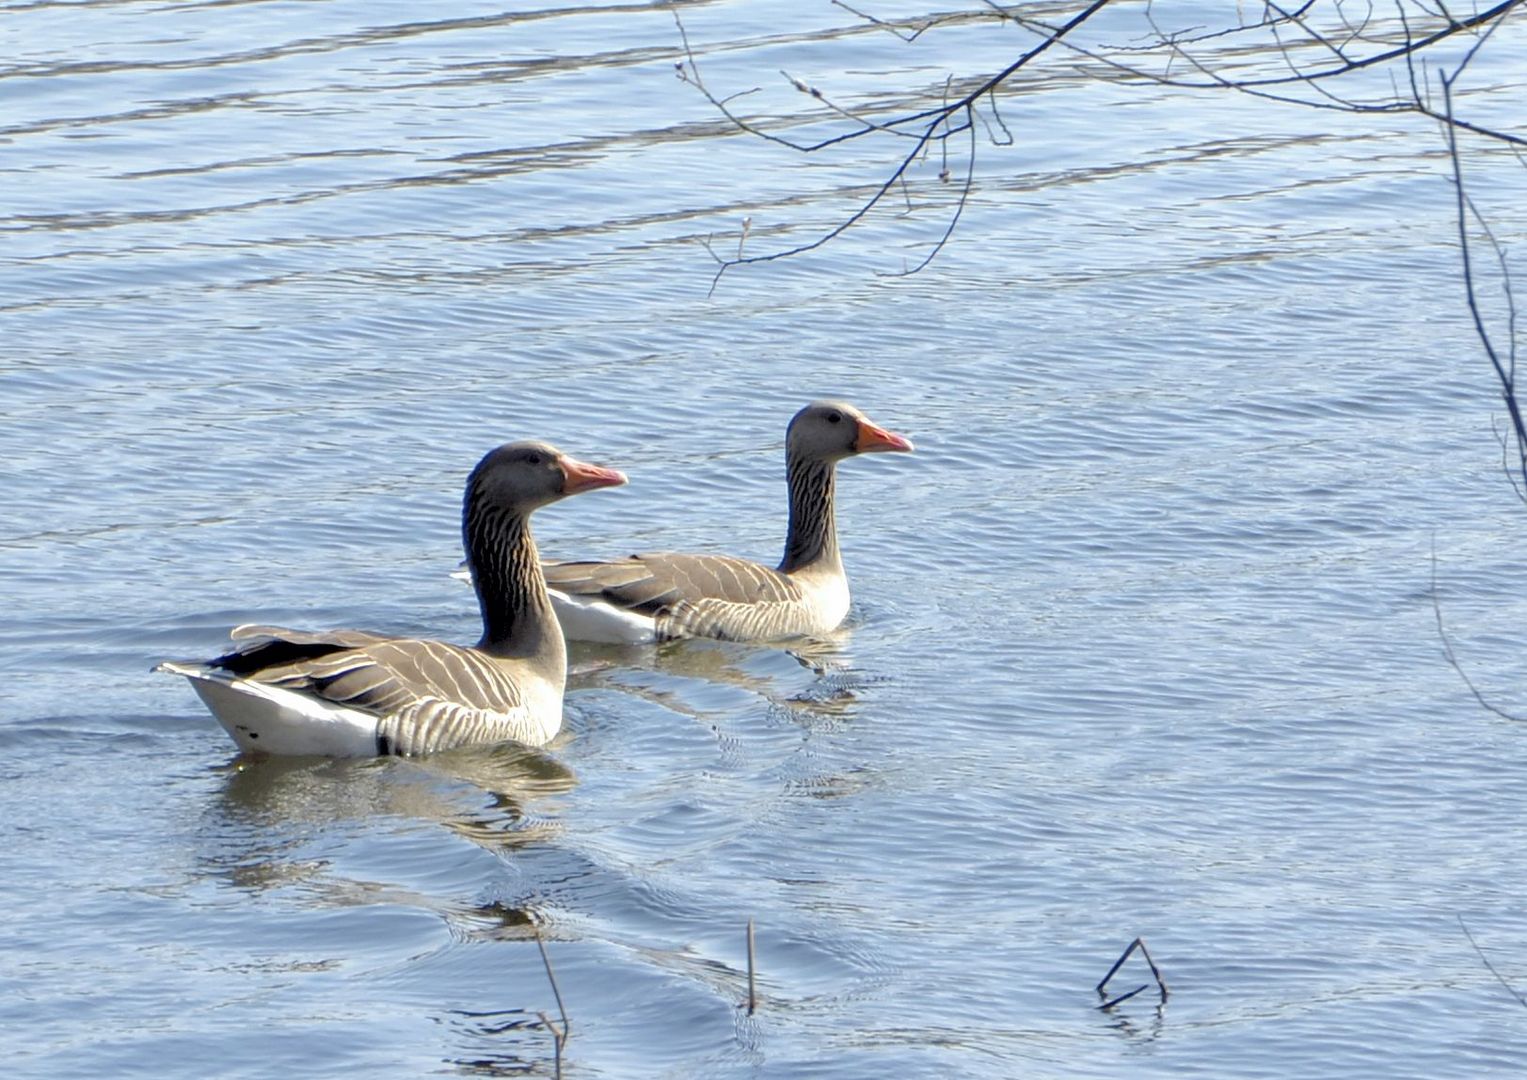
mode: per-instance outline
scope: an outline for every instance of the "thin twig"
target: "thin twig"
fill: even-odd
[[[911,43],[932,27],[944,22],[964,19],[964,13],[957,12],[946,15],[930,17],[909,34],[900,30],[900,25],[913,26],[913,20],[903,20],[901,24],[887,22],[853,8],[842,0],[830,0],[833,4],[876,27],[887,31],[905,42]]]
[[[964,125],[970,132],[970,145],[967,157],[967,167],[965,179],[955,209],[938,241],[932,246],[917,265],[899,272],[881,276],[908,276],[919,272],[931,263],[947,244],[952,236],[968,203],[973,188],[975,167],[976,141],[974,125],[970,119],[974,108],[966,107],[967,118]]]
[[[1489,25],[1527,0],[1504,0],[1493,7],[1463,20],[1452,20],[1440,29],[1422,38],[1408,38],[1402,45],[1358,59],[1347,60],[1339,64],[1312,72],[1303,72],[1293,75],[1238,81],[1237,86],[1254,87],[1289,84],[1295,82],[1309,83],[1337,77],[1403,57],[1408,53],[1421,51],[1458,33]],[[1189,88],[1193,84],[1178,84]],[[1199,88],[1210,88],[1200,83]]]
[[[832,112],[864,127],[867,131],[871,130],[902,138],[916,138],[914,133],[902,131],[870,120],[846,107],[837,104],[823,93],[820,89],[792,75],[785,70],[779,72],[794,89],[820,102]]]
[[[1519,717],[1509,713],[1487,700],[1464,669],[1457,657],[1451,641],[1445,629],[1441,610],[1437,584],[1437,561],[1435,537],[1433,535],[1431,555],[1431,596],[1438,635],[1442,643],[1444,658],[1459,676],[1477,702],[1488,711],[1504,719],[1520,723],[1527,722],[1527,718]]]
[[[1507,410],[1517,437],[1519,457],[1523,480],[1527,483],[1527,429],[1515,391],[1515,339],[1504,362],[1485,324],[1479,305],[1473,271],[1468,224],[1470,219],[1483,220],[1466,194],[1461,155],[1458,148],[1456,127],[1446,124],[1447,145],[1453,172],[1459,240],[1467,302],[1476,334],[1497,375]],[[1471,51],[1451,74],[1440,74],[1446,115],[1452,115],[1452,88],[1475,53]],[[1492,234],[1486,231],[1504,268],[1504,252]],[[1514,314],[1508,325],[1514,335]],[[1510,301],[1509,279],[1507,275],[1507,297]]]
[[[755,931],[754,919],[749,918],[746,931],[748,976],[748,991],[747,1012],[751,1017],[756,1011],[757,998],[756,996]]]
[[[991,112],[991,119],[987,119],[985,115],[972,108],[981,118],[989,140],[996,146],[1011,146],[1016,142],[1015,137],[1001,115],[995,88],[987,94]]]
[[[1271,29],[1287,62],[1290,47],[1277,33],[1277,25],[1287,20],[1270,20],[1194,37],[1164,32],[1146,12],[1156,38],[1145,47],[1111,46],[1109,55],[1066,41],[1060,43],[1064,49],[1132,78],[1179,89],[1216,89],[1231,90],[1264,100],[1310,108],[1367,114],[1416,114],[1496,141],[1516,150],[1527,146],[1527,137],[1446,115],[1430,106],[1418,93],[1402,99],[1367,104],[1339,96],[1320,88],[1317,80],[1334,79],[1374,65],[1403,58],[1410,67],[1416,55],[1453,34],[1486,26],[1485,37],[1525,0],[1509,0],[1466,21],[1452,20],[1444,30],[1419,38],[1410,29],[1404,8],[1399,8],[1399,20],[1404,29],[1404,45],[1345,64],[1340,64],[1314,71],[1304,71],[1289,63],[1290,74],[1253,79],[1236,79],[1220,74],[1184,47],[1216,36],[1241,34],[1260,29]],[[1160,74],[1117,59],[1115,55],[1128,52],[1152,52],[1167,48],[1166,69]],[[1300,85],[1316,90],[1318,101],[1275,91],[1279,88]],[[1197,80],[1171,74],[1172,60],[1181,59],[1202,78]],[[1019,24],[1037,33],[1054,31],[1040,20],[1014,17]],[[1353,31],[1354,38],[1362,37],[1368,18],[1362,27]],[[1470,49],[1479,49],[1479,40]]]
[[[1500,428],[1497,417],[1492,415],[1491,420],[1492,432],[1501,448],[1501,466],[1503,473],[1512,487],[1514,493],[1520,501],[1527,503],[1527,491],[1519,482],[1510,462],[1511,444],[1511,437]]]
[[[1494,966],[1485,954],[1466,925],[1461,915],[1457,915],[1457,920],[1466,937],[1485,966],[1507,992],[1523,1007],[1527,1007],[1527,999],[1513,988]]]
[[[1453,135],[1460,130],[1493,139],[1517,153],[1527,148],[1527,137],[1456,117],[1450,98],[1441,110],[1432,101],[1421,69],[1427,50],[1462,33],[1475,36],[1449,85],[1506,19],[1527,6],[1527,0],[1501,0],[1459,19],[1443,6],[1397,0],[1398,19],[1378,20],[1373,4],[1336,4],[1336,29],[1322,29],[1312,18],[1316,0],[1289,6],[1266,1],[1258,19],[1213,32],[1200,27],[1171,33],[1158,26],[1148,3],[1144,10],[1155,39],[1141,49],[1117,45],[1104,52],[1073,41],[1069,35],[1113,0],[1093,0],[1065,22],[1055,24],[1025,16],[1020,8],[983,0],[994,15],[1042,38],[1000,71],[962,84],[970,88],[955,99],[946,95],[939,105],[879,120],[833,102],[817,88],[787,75],[793,84],[855,127],[810,142],[798,141],[762,128],[731,109],[732,96],[718,97],[705,82],[677,5],[670,6],[681,40],[683,61],[675,65],[681,78],[693,84],[736,129],[808,154],[870,135],[891,135],[911,140],[911,148],[854,211],[812,239],[776,251],[722,258],[705,242],[718,265],[710,287],[712,294],[729,268],[798,256],[829,244],[859,223],[895,189],[907,193],[907,172],[926,159],[935,142],[947,162],[949,139],[974,128],[977,116],[995,144],[1013,141],[997,109],[996,90],[1041,54],[1057,46],[1130,77],[1178,88],[1232,90],[1259,98],[1306,107],[1363,114],[1398,114],[1426,116],[1445,125]],[[1287,70],[1253,77],[1234,78],[1198,56],[1192,46],[1218,38],[1236,40],[1226,55],[1236,58],[1246,55],[1244,44],[1254,32],[1270,33]],[[1345,77],[1399,61],[1407,68],[1398,78],[1391,72],[1389,97],[1363,101],[1332,89]],[[832,2],[870,26],[912,40],[946,17],[890,23],[858,10],[843,0]],[[949,242],[973,181],[973,162],[950,227],[910,274],[926,266]],[[1165,52],[1164,74],[1119,60],[1121,53],[1158,54]],[[1294,52],[1303,46],[1321,50],[1325,61],[1300,65]],[[991,99],[990,119],[976,107],[983,96]],[[1523,478],[1527,481],[1527,441],[1521,445]],[[813,122],[821,117],[813,111],[789,123]],[[1186,75],[1173,74],[1177,60],[1192,70]],[[950,171],[946,164],[939,177],[947,182]],[[993,122],[1008,138],[995,136]]]
[[[905,174],[934,142],[940,143],[975,126],[973,105],[1113,0],[1095,0],[998,73],[981,81],[974,89],[935,108],[909,113],[882,124],[872,123],[827,102],[828,107],[847,115],[861,125],[858,129],[809,144],[798,143],[760,129],[735,114],[705,86],[691,43],[676,7],[671,10],[680,34],[685,61],[677,65],[680,76],[694,85],[738,129],[803,152],[812,152],[873,133],[907,134],[914,142],[895,169],[853,213],[816,239],[776,252],[718,260],[719,264],[709,289],[712,295],[726,271],[734,266],[767,262],[799,255],[823,247],[864,219],[901,180]],[[922,123],[922,129],[917,134],[897,132],[896,128]],[[936,255],[949,240],[952,229],[943,235],[931,254]],[[805,91],[820,100],[826,100],[808,86]],[[957,212],[964,207],[968,190],[957,205]],[[955,124],[953,118],[963,114],[963,120]],[[974,182],[971,171],[967,183]],[[918,267],[928,265],[925,258]]]

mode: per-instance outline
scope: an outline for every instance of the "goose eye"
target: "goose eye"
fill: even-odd
[[[837,411],[828,412],[827,418],[830,423],[836,424],[842,421],[843,415]]]

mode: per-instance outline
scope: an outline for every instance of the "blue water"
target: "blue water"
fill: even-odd
[[[974,186],[955,235],[928,270],[899,278],[943,232],[960,187],[919,164],[909,194],[823,250],[715,275],[713,251],[761,254],[808,241],[858,206],[906,150],[884,139],[808,156],[733,131],[675,66],[685,58],[666,8],[243,2],[6,5],[0,88],[0,597],[0,1049],[15,1076],[554,1075],[555,998],[535,938],[545,941],[571,1026],[560,1065],[569,1077],[1507,1076],[1527,1068],[1527,1016],[1469,945],[1460,918],[1508,982],[1527,993],[1526,726],[1482,709],[1443,658],[1432,587],[1459,660],[1494,704],[1524,717],[1522,506],[1501,470],[1499,394],[1464,307],[1447,159],[1435,125],[1126,83],[1059,49],[1000,102],[1014,145],[978,136]],[[856,608],[841,636],[798,651],[705,643],[574,651],[565,733],[552,746],[357,763],[243,761],[182,681],[148,674],[159,658],[210,656],[244,620],[474,639],[472,594],[455,582],[461,482],[486,448],[532,436],[631,474],[630,486],[546,510],[536,535],[552,556],[679,548],[776,557],[783,537],[782,427],[801,402],[827,394],[852,400],[919,450],[844,464],[838,513]],[[907,43],[823,2],[730,3],[684,6],[706,86],[795,138],[830,130],[780,70],[858,108],[941,101],[946,75],[997,70],[1030,40],[1015,28],[956,22]],[[1469,142],[1471,189],[1507,248],[1527,242],[1527,175],[1513,158]],[[1465,104],[1518,126],[1527,37],[1518,18],[1481,54]],[[1171,988],[1101,1013],[1093,986],[1134,936],[1143,935]],[[1129,11],[1106,16],[1081,42],[1117,46],[1141,30]],[[745,927],[756,922],[759,1008],[747,1015]],[[1151,981],[1135,958],[1117,987]]]

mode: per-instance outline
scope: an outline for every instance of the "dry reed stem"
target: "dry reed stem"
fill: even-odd
[[[1096,987],[1098,995],[1105,999],[1098,1009],[1109,1009],[1133,997],[1148,988],[1148,984],[1143,984],[1135,989],[1110,1000],[1106,1000],[1106,988],[1109,982],[1134,952],[1138,949],[1144,958],[1154,978],[1159,991],[1159,1002],[1164,1005],[1169,996],[1169,989],[1158,967],[1151,956],[1142,937],[1136,937],[1125,949]]]
[[[747,1011],[750,1016],[755,1013],[757,1000],[756,995],[755,934],[754,920],[749,918],[746,931],[747,945],[748,979],[748,990]]]
[[[544,941],[537,930],[535,936],[545,969],[558,1006],[561,1024],[560,1030],[553,1026],[553,1030],[557,1035],[559,1044],[567,1039],[570,1031],[570,1025],[561,993]]]

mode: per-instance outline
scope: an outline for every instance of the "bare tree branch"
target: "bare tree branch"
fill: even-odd
[[[967,106],[963,128],[969,131],[971,136],[969,149],[967,155],[967,170],[963,186],[955,208],[942,235],[922,259],[914,266],[898,273],[884,276],[909,276],[922,270],[939,254],[952,236],[959,222],[969,198],[974,182],[976,143],[974,125],[971,120],[972,106]],[[942,176],[947,180],[948,175],[947,167]]]
[[[1520,474],[1527,488],[1527,428],[1517,396],[1515,382],[1517,349],[1515,305],[1511,292],[1510,274],[1504,250],[1467,193],[1464,180],[1462,156],[1459,151],[1456,126],[1444,125],[1455,190],[1459,241],[1467,304],[1476,334],[1501,384],[1501,391],[1516,438]],[[1504,359],[1489,330],[1480,309],[1470,244],[1470,221],[1475,222],[1485,234],[1496,257],[1502,276],[1504,292],[1509,311],[1507,327],[1508,344]],[[1444,107],[1448,114],[1452,112],[1453,87],[1477,52],[1472,49],[1451,74],[1441,73],[1439,77],[1443,91]]]
[[[876,132],[910,135],[914,144],[871,196],[841,222],[810,241],[767,254],[721,259],[711,285],[712,294],[724,273],[732,267],[787,258],[820,248],[862,221],[884,198],[887,193],[903,181],[906,173],[932,143],[945,143],[951,136],[974,129],[975,102],[987,95],[1113,0],[1096,0],[1001,71],[981,81],[974,89],[940,106],[897,117],[882,124],[874,124],[848,113],[860,126],[856,130],[809,144],[798,144],[758,128],[732,113],[724,100],[718,98],[706,87],[677,8],[672,12],[679,29],[686,60],[678,66],[680,76],[695,85],[707,99],[741,130],[804,152],[813,152]],[[973,135],[966,180],[948,227],[923,260],[909,274],[926,266],[946,245],[968,201],[974,178],[974,140]],[[921,123],[921,132],[898,132],[894,129]]]
[[[1443,125],[1454,191],[1459,250],[1467,304],[1475,334],[1496,375],[1510,422],[1510,431],[1502,432],[1492,419],[1492,428],[1501,445],[1503,468],[1517,498],[1527,502],[1527,433],[1515,383],[1517,368],[1517,317],[1506,251],[1468,191],[1459,139],[1463,126],[1445,121]],[[1481,310],[1471,237],[1474,228],[1482,234],[1494,255],[1506,312],[1504,349],[1498,344]],[[1493,714],[1512,721],[1525,721],[1488,701],[1462,667],[1444,628],[1437,586],[1435,539],[1432,554],[1432,598],[1437,629],[1446,659],[1481,706]],[[1490,24],[1450,71],[1439,71],[1444,121],[1453,117],[1454,89],[1500,23]],[[1496,978],[1526,1007],[1527,1002],[1504,982],[1469,934],[1469,940]],[[1512,438],[1515,442],[1515,466],[1510,465]],[[1523,162],[1519,152],[1515,160]]]
[[[929,17],[919,23],[913,20],[903,20],[894,23],[881,20],[858,10],[841,0],[830,0],[834,5],[875,26],[885,30],[904,41],[909,43],[914,41],[929,29],[941,24],[962,19],[962,15],[956,14]],[[908,33],[903,31],[902,27],[915,25],[916,29]]]
[[[991,17],[1038,36],[1039,41],[999,71],[960,82],[960,93],[951,95],[952,75],[942,103],[886,117],[837,103],[819,88],[786,73],[791,84],[820,103],[828,119],[846,120],[852,126],[811,141],[794,139],[739,114],[732,104],[740,95],[718,96],[707,85],[677,6],[672,7],[685,59],[676,65],[680,77],[691,84],[737,129],[802,153],[814,153],[869,136],[895,136],[911,144],[853,212],[812,239],[773,251],[720,259],[711,291],[731,267],[791,257],[818,249],[861,222],[893,190],[901,190],[910,208],[913,203],[908,173],[935,144],[947,161],[939,178],[948,183],[949,139],[971,131],[978,117],[993,145],[1010,145],[1015,139],[999,110],[997,90],[1050,49],[1063,49],[1126,79],[1191,90],[1227,90],[1285,104],[1351,113],[1424,116],[1455,130],[1492,139],[1518,153],[1527,149],[1527,133],[1500,129],[1458,116],[1445,86],[1441,106],[1432,99],[1425,60],[1442,44],[1472,34],[1460,73],[1506,19],[1527,8],[1527,0],[1502,0],[1459,18],[1438,0],[1395,0],[1384,18],[1373,0],[1269,0],[1228,26],[1164,30],[1149,0],[1140,13],[1151,32],[1143,44],[1093,46],[1076,41],[1074,31],[1114,1],[1092,0],[1063,22],[1050,22],[1025,15],[1020,5],[979,0]],[[831,2],[871,27],[886,30],[911,43],[935,27],[970,21],[971,12],[955,12],[914,20],[885,21],[840,0]],[[973,162],[951,216],[957,222],[972,193]],[[1365,72],[1388,73],[1386,92],[1357,77]],[[953,236],[948,228],[929,251],[935,257]],[[810,112],[786,122],[800,124],[824,118]],[[1277,59],[1283,71],[1265,70],[1267,59]],[[990,116],[978,106],[988,100]]]
[[[1527,723],[1527,718],[1517,716],[1504,710],[1490,702],[1477,687],[1460,663],[1444,625],[1437,585],[1436,550],[1434,537],[1431,556],[1431,596],[1438,635],[1442,643],[1444,658],[1463,681],[1478,704],[1490,712],[1504,719],[1521,723]]]

